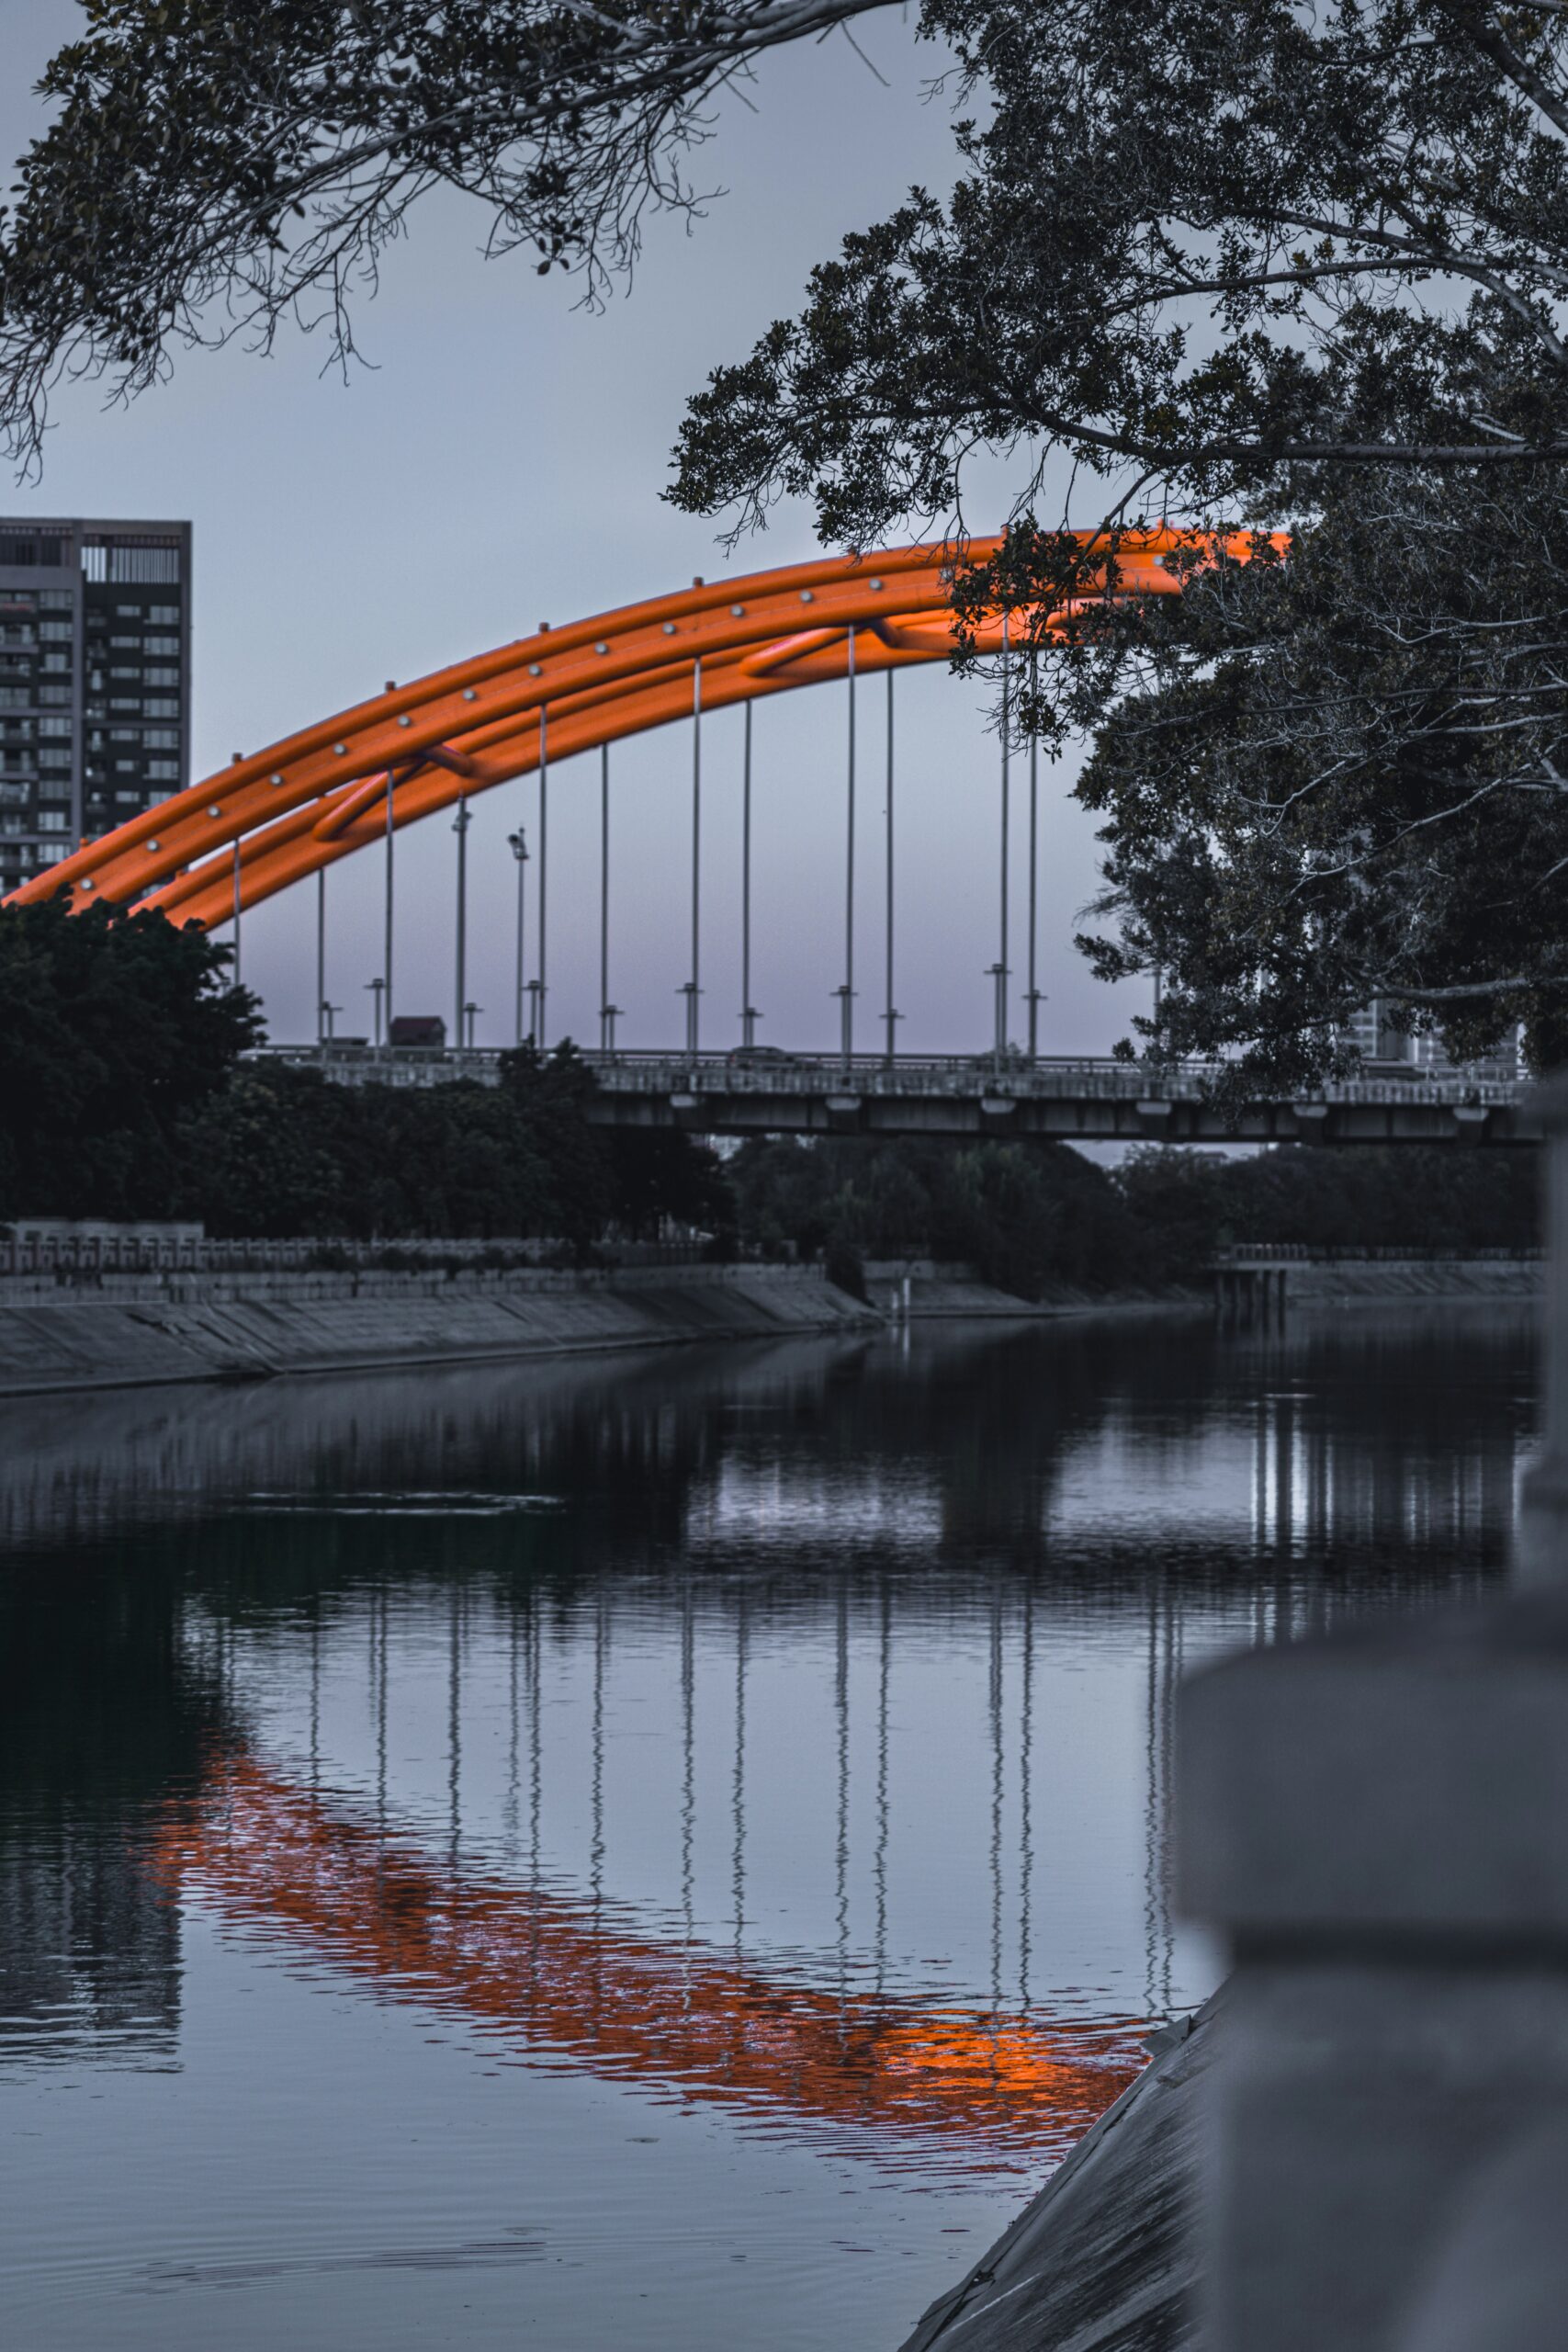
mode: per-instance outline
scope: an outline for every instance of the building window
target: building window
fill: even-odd
[[[69,746],[60,747],[45,746],[39,752],[39,764],[40,768],[54,772],[63,771],[69,772],[73,764],[73,754]]]
[[[74,593],[69,590],[46,589],[39,592],[38,602],[39,609],[47,611],[62,611],[73,612],[75,604]]]
[[[53,808],[40,808],[38,816],[38,824],[39,831],[62,831],[69,829],[69,810]]]
[[[36,851],[37,861],[39,865],[50,865],[62,862],[72,854],[68,843],[54,844],[39,844]]]
[[[179,684],[179,673],[177,668],[166,668],[159,666],[149,666],[144,672],[144,684],[152,686],[175,687]]]
[[[82,548],[82,570],[85,579],[98,584],[161,584],[179,582],[179,544],[172,539],[161,541],[133,540],[122,543],[110,539],[86,541]],[[121,606],[120,611],[139,609]]]
[[[179,706],[177,700],[152,698],[143,701],[141,705],[142,715],[150,718],[174,718],[179,717]]]
[[[179,729],[164,727],[152,727],[143,730],[142,741],[147,748],[178,750],[180,742]]]
[[[59,536],[35,533],[18,534],[8,532],[0,535],[0,564],[19,568],[40,566],[59,568],[62,561],[62,541]]]
[[[177,781],[180,772],[179,763],[174,760],[152,758],[146,762],[146,774],[150,779]]]
[[[71,642],[74,635],[73,622],[67,620],[46,620],[39,622],[39,638],[45,642]]]
[[[144,650],[148,655],[177,657],[182,650],[178,637],[158,636],[149,635],[144,641]]]
[[[41,737],[69,737],[73,731],[73,722],[69,717],[60,716],[44,716],[38,722],[38,731]]]

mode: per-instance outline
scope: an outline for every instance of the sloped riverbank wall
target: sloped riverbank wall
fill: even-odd
[[[574,1273],[526,1271],[469,1273],[279,1272],[227,1274],[107,1275],[91,1289],[25,1279],[0,1283],[0,1396],[365,1371],[728,1339],[754,1340],[877,1326],[882,1318],[825,1281],[818,1268],[691,1267]]]

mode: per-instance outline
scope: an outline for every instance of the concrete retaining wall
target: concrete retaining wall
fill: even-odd
[[[1051,1312],[981,1281],[971,1265],[917,1260],[868,1261],[863,1268],[867,1295],[874,1306],[886,1316],[914,1320],[948,1317],[976,1318],[1031,1317]]]
[[[0,1296],[0,1396],[311,1373],[339,1373],[722,1339],[761,1339],[855,1327],[879,1320],[809,1269],[691,1268],[580,1276],[527,1272],[456,1276],[316,1273],[107,1277],[102,1293],[59,1288],[22,1297]]]
[[[1379,1304],[1395,1300],[1449,1302],[1469,1298],[1532,1301],[1543,1296],[1544,1263],[1539,1260],[1477,1259],[1304,1261],[1289,1265],[1285,1271],[1287,1302],[1293,1304]]]

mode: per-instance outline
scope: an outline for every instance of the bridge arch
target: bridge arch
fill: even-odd
[[[950,549],[919,543],[748,574],[621,607],[496,648],[345,709],[220,771],[84,846],[10,895],[13,905],[66,894],[76,910],[99,899],[164,910],[174,921],[210,928],[412,823],[539,767],[691,717],[747,702],[846,677],[852,635],[859,676],[932,662],[952,653]],[[1166,529],[1125,536],[1117,548],[1118,582],[1128,594],[1173,593],[1179,583],[1163,560],[1188,535]],[[976,633],[984,650],[1000,647],[1005,616],[998,611]],[[999,542],[969,542],[967,555],[984,560]],[[1223,543],[1244,553],[1249,541]]]

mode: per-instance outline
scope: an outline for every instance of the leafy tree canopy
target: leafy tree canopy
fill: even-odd
[[[610,1135],[591,1127],[582,1113],[593,1080],[569,1045],[544,1057],[527,1049],[510,1058],[506,1082],[498,1089],[468,1082],[424,1089],[336,1086],[313,1070],[247,1062],[183,1125],[180,1136],[179,1204],[218,1236],[343,1237],[364,1240],[549,1237],[588,1257],[604,1238],[652,1237],[667,1216],[713,1230],[733,1226],[734,1205],[713,1152],[688,1136]]]
[[[0,910],[0,1215],[155,1216],[170,1215],[177,1177],[177,1129],[182,1119],[222,1086],[241,1052],[262,1034],[257,1000],[225,978],[231,952],[194,928],[175,929],[160,911],[124,915],[103,904],[73,916],[57,900]]]
[[[868,546],[901,517],[963,518],[964,463],[977,447],[1010,453],[1020,471],[1013,524],[995,561],[954,568],[961,631],[999,601],[1020,613],[1028,667],[1013,716],[1055,742],[1078,726],[1099,739],[1080,795],[1106,818],[1108,924],[1083,943],[1107,977],[1163,967],[1168,986],[1147,1049],[1232,1056],[1231,1088],[1299,1082],[1345,1064],[1342,1023],[1373,996],[1473,1056],[1522,1021],[1538,1062],[1568,1046],[1561,533],[1568,424],[1568,26],[1561,9],[1515,12],[1463,0],[1245,0],[1220,12],[1195,0],[931,0],[926,23],[953,42],[985,110],[959,132],[966,172],[949,204],[919,192],[814,273],[807,304],[693,401],[679,450],[674,502],[755,524],[783,494],[813,499],[825,535]],[[1116,555],[1124,526],[1156,520],[1205,529],[1289,526],[1282,561],[1260,537],[1248,567],[1213,562],[1201,538],[1172,566],[1187,584],[1179,600],[1122,594]],[[1104,528],[1090,549],[1036,515],[1067,477]]]

